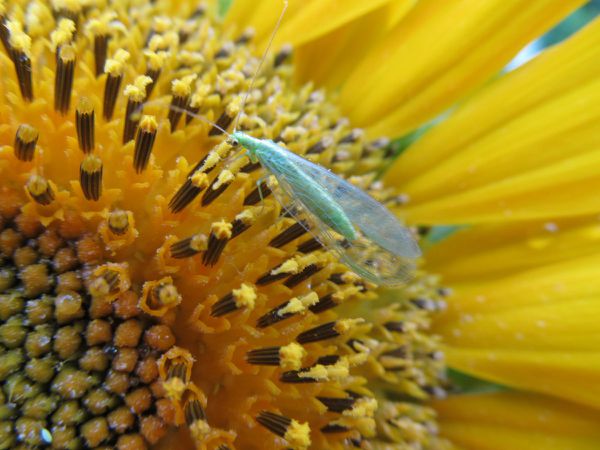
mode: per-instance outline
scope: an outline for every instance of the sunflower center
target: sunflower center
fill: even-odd
[[[0,248],[3,263],[0,271],[1,417],[0,439],[11,445],[134,449],[196,446],[212,448],[339,448],[398,443],[435,449],[435,418],[422,401],[438,391],[444,365],[435,339],[427,334],[430,313],[444,303],[434,277],[418,273],[408,286],[384,292],[352,272],[312,234],[310,220],[269,181],[261,165],[249,159],[223,132],[234,126],[257,139],[269,139],[351,180],[383,203],[395,202],[395,192],[373,181],[388,157],[385,138],[369,141],[361,130],[353,129],[322,92],[309,85],[297,87],[292,84],[291,48],[286,47],[270,56],[250,89],[258,63],[250,31],[223,30],[205,8],[193,9],[186,5],[174,16],[170,2],[117,1],[108,7],[80,1],[22,2],[0,6],[1,65],[12,73],[0,82],[5,101],[0,106],[0,178]]]

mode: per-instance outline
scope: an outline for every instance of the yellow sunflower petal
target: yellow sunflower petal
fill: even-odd
[[[600,447],[600,430],[599,426],[600,414],[596,411],[566,402],[538,395],[508,392],[504,393],[456,396],[433,403],[440,417],[442,434],[465,450],[529,450],[533,449],[556,450],[594,450]]]
[[[275,37],[275,46],[285,43],[289,43],[296,46],[315,39],[350,22],[390,1],[388,0],[374,0],[366,2],[362,0],[347,0],[343,2],[332,0],[290,0],[289,5],[281,25]],[[283,1],[279,2],[275,1],[258,2],[247,0],[236,0],[225,18],[228,24],[240,24],[255,27],[258,41],[267,39],[272,33],[283,8]]]
[[[584,2],[577,0],[557,2],[546,0],[524,2],[517,0],[490,0],[474,2],[466,0],[439,1],[428,0],[420,2],[370,54],[353,72],[342,90],[341,103],[349,117],[375,134],[400,134],[435,116],[501,69],[519,49]],[[357,108],[357,98],[361,102]]]
[[[387,175],[388,180],[400,180],[402,190],[408,193],[411,199],[407,212],[414,221],[432,223],[441,222],[450,223],[516,220],[587,214],[600,211],[600,197],[591,194],[600,183],[597,171],[592,170],[600,158],[600,135],[596,129],[600,115],[600,23],[598,19],[565,43],[550,50],[535,60],[498,81],[458,109],[456,113],[425,136],[404,154]]]
[[[597,297],[546,306],[517,308],[501,312],[486,314],[477,313],[463,314],[456,321],[448,321],[434,329],[448,342],[444,349],[449,366],[474,375],[512,386],[553,395],[596,407],[600,406],[600,390],[597,383],[600,371],[597,335],[597,324],[600,317],[600,303]]]
[[[296,69],[295,78],[301,82],[314,80],[318,85],[327,87],[333,90],[342,84],[357,63],[367,55],[373,44],[383,37],[391,27],[399,21],[409,10],[415,4],[415,0],[399,0],[391,3],[387,3],[355,20],[347,23],[331,31],[315,40],[305,43],[297,48],[294,58]]]
[[[587,216],[560,220],[521,222],[502,224],[485,224],[458,231],[444,240],[427,249],[426,266],[433,273],[442,273],[447,284],[470,279],[480,279],[508,275],[516,270],[524,270],[573,258],[600,252],[600,223],[596,218]]]
[[[482,349],[471,349],[448,347],[444,349],[449,366],[473,375],[510,386],[555,396],[597,408],[600,407],[600,388],[597,383],[600,376],[600,351],[591,352],[559,351],[529,351],[514,349],[508,350]]]
[[[475,314],[489,314],[516,308],[540,306],[589,298],[600,298],[600,254],[596,253],[555,263],[481,280],[476,277],[468,281],[450,283],[453,289],[453,295],[449,302],[447,311],[438,318],[439,323],[466,321]]]
[[[455,291],[448,301],[448,309],[435,320],[434,331],[443,337],[448,365],[454,368],[508,385],[558,396],[589,405],[600,406],[600,388],[597,383],[600,376],[600,336],[597,331],[600,318],[600,233],[597,220],[552,223],[552,227],[527,223],[521,237],[515,225],[506,228],[488,226],[460,232],[437,250],[438,260],[433,264]],[[455,256],[460,253],[459,246],[466,249],[477,247],[482,250],[468,251],[464,261],[458,256],[452,261],[443,255],[452,247]],[[489,255],[483,255],[488,243],[492,243]],[[494,231],[498,237],[498,242],[493,242]],[[452,275],[446,276],[447,269]]]

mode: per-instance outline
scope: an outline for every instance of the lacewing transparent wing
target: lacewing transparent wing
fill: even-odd
[[[282,205],[293,203],[296,208],[290,208],[290,213],[299,221],[308,218],[311,233],[325,246],[337,253],[344,262],[359,275],[374,283],[391,286],[405,283],[410,277],[415,265],[415,259],[420,256],[421,252],[411,232],[386,208],[363,191],[326,169],[280,147],[297,170],[301,170],[313,184],[309,190],[304,183],[298,183],[295,174],[282,172],[281,167],[268,161],[260,161],[274,175],[281,190],[285,195],[278,194],[276,187],[273,191]],[[331,221],[326,210],[320,207],[311,196],[310,191],[314,191],[315,184],[328,193],[332,200],[338,204],[356,229],[356,239],[348,240],[332,230],[326,223]]]

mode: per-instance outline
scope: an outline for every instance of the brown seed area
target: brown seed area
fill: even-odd
[[[21,213],[10,217],[0,217],[0,448],[41,448],[46,447],[70,449],[144,449],[160,440],[177,418],[171,401],[165,398],[158,372],[157,360],[174,344],[174,335],[169,326],[143,314],[138,304],[141,293],[130,289],[114,297],[92,296],[86,288],[90,276],[104,261],[104,249],[79,219],[47,229]]]

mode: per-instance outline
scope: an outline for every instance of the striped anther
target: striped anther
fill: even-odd
[[[215,178],[211,184],[207,189],[203,195],[201,202],[202,206],[206,206],[213,202],[217,198],[221,195],[234,180],[236,175],[230,171],[225,169],[220,172],[217,178]]]
[[[273,433],[285,439],[290,447],[294,450],[306,450],[311,446],[310,431],[310,426],[306,423],[301,423],[288,417],[267,411],[261,411],[256,418],[256,421]]]
[[[212,266],[216,264],[229,239],[231,238],[232,225],[227,222],[214,222],[211,227],[211,232],[209,237],[207,250],[203,253],[203,264],[207,266]]]
[[[37,142],[39,137],[39,131],[34,127],[27,124],[21,124],[18,128],[15,136],[14,147],[15,156],[22,161],[30,161],[33,159]]]
[[[122,142],[125,144],[134,138],[141,116],[143,103],[146,97],[146,86],[151,83],[151,78],[144,76],[138,76],[135,80],[133,84],[127,85],[124,91],[124,94],[127,99],[126,112],[125,112]]]
[[[119,235],[124,235],[129,228],[129,215],[126,211],[120,210],[114,210],[109,213],[108,220],[108,226],[112,233]]]
[[[187,426],[192,426],[195,422],[200,421],[205,421],[206,417],[204,410],[199,400],[197,399],[192,399],[187,401],[184,409],[186,420]]]
[[[102,186],[103,164],[100,158],[91,154],[86,156],[80,166],[80,183],[85,199],[97,201],[100,197],[102,192]]]
[[[245,198],[243,202],[244,206],[249,206],[254,205],[258,203],[263,199],[267,198],[272,192],[267,183],[263,181],[249,194]]]
[[[144,115],[140,121],[135,140],[134,157],[134,167],[137,173],[139,173],[145,170],[149,161],[152,150],[155,140],[158,128],[158,124],[154,116]]]
[[[46,179],[42,177],[37,175],[32,175],[29,179],[26,186],[28,192],[35,201],[41,205],[49,205],[55,197],[54,193],[49,183]]]
[[[340,336],[339,332],[336,328],[336,322],[334,321],[317,326],[302,333],[298,335],[296,339],[298,343],[302,344],[314,342],[334,338]]]
[[[356,401],[356,398],[350,397],[341,398],[331,397],[322,397],[318,396],[317,399],[327,407],[328,411],[337,413],[341,413],[347,410],[351,409]]]
[[[281,347],[271,347],[258,349],[250,351],[246,354],[246,361],[250,364],[256,365],[260,365],[279,366],[280,362],[280,351]]]
[[[206,235],[202,234],[197,234],[181,240],[171,245],[170,249],[171,257],[179,259],[190,257],[195,255],[202,251],[206,250],[208,246],[208,239]]]
[[[221,134],[224,132],[221,130],[226,130],[230,126],[234,119],[239,113],[241,109],[241,103],[242,101],[240,97],[237,97],[229,103],[221,115],[217,120],[216,125],[218,126],[213,126],[209,132],[209,136],[216,136]]]
[[[168,117],[171,132],[174,132],[181,117],[184,111],[187,110],[191,95],[191,86],[197,75],[191,75],[183,78],[173,80],[172,85],[172,98],[170,107],[168,113]]]
[[[270,241],[269,244],[272,247],[279,248],[307,233],[308,225],[306,221],[301,221],[293,224],[281,232]]]
[[[257,422],[266,428],[273,433],[281,437],[285,435],[292,421],[290,418],[277,414],[267,411],[261,411],[256,418]]]
[[[73,46],[67,44],[60,47],[60,51],[57,56],[57,65],[55,75],[54,104],[54,109],[58,112],[64,115],[68,112],[70,105],[73,86],[73,81],[76,58]]]
[[[111,37],[107,34],[101,33],[103,34],[96,34],[94,37],[94,52],[95,70],[95,74],[97,77],[104,73],[104,69],[106,61],[108,48],[108,42]]]
[[[33,92],[32,75],[32,65],[29,53],[31,44],[28,37],[20,30],[15,28],[9,27],[10,35],[9,41],[12,51],[12,58],[22,98],[27,102],[33,101],[34,96]]]
[[[191,203],[199,194],[203,190],[208,186],[208,178],[206,174],[198,171],[186,179],[186,180],[170,201],[168,206],[173,213],[179,212]]]
[[[95,142],[95,114],[92,102],[86,97],[81,97],[78,102],[76,113],[76,128],[79,146],[83,153],[90,153],[94,150]]]
[[[123,78],[123,75],[125,64],[130,57],[129,53],[123,49],[119,49],[113,58],[107,60],[105,64],[104,70],[107,74],[105,85],[103,104],[103,116],[106,121],[110,121],[112,119],[118,95]]]

